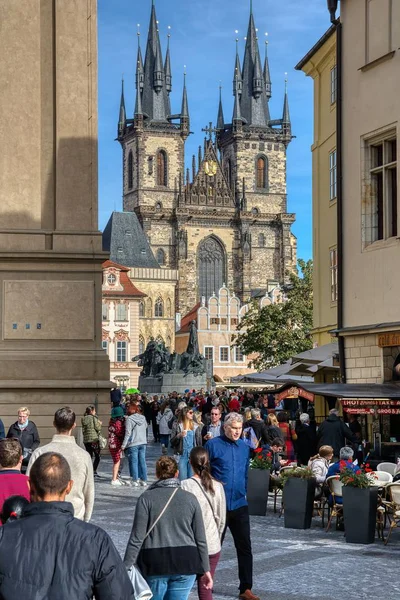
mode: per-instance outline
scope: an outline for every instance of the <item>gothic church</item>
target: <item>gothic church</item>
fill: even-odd
[[[292,138],[287,92],[284,98],[282,119],[272,120],[269,111],[271,84],[267,53],[262,67],[256,27],[252,10],[250,15],[243,64],[237,50],[233,75],[234,108],[231,122],[225,122],[221,93],[215,129],[210,125],[204,144],[192,159],[191,168],[185,169],[185,142],[190,132],[190,115],[186,85],[184,81],[181,110],[175,114],[171,108],[172,73],[169,44],[163,60],[155,7],[153,3],[144,62],[140,44],[138,49],[136,80],[136,102],[133,118],[127,117],[122,89],[117,138],[123,149],[123,212],[135,214],[149,242],[151,250],[150,262],[179,272],[176,297],[176,311],[184,316],[203,298],[207,299],[225,284],[242,302],[278,283],[284,283],[296,263],[296,239],[290,230],[296,216],[287,212],[286,179],[286,149]],[[113,244],[121,253],[110,256],[111,260],[131,267],[123,249],[123,242]]]

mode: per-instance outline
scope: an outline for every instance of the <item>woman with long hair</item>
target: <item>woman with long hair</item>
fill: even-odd
[[[99,435],[101,432],[102,423],[96,415],[96,410],[94,405],[90,405],[85,409],[85,414],[81,421],[84,446],[92,459],[93,463],[94,476],[98,478],[97,470],[100,460],[101,451],[99,441]]]
[[[204,587],[211,589],[213,585],[207,550],[207,544],[202,515],[199,504],[194,495],[181,489],[178,479],[178,465],[172,457],[161,456],[156,464],[157,481],[148,488],[140,497],[137,502],[133,524],[124,559],[125,566],[129,568],[136,564],[145,578],[153,594],[153,600],[175,599],[187,600],[197,574],[202,574]]]
[[[173,449],[175,454],[179,457],[179,477],[180,481],[192,476],[192,469],[190,465],[190,452],[194,447],[202,445],[201,434],[201,429],[194,420],[194,409],[189,407],[183,407],[178,413],[177,420],[173,423],[172,427],[170,444]]]
[[[202,447],[195,447],[190,454],[190,462],[193,472],[193,477],[189,479],[182,481],[181,488],[195,495],[199,503],[202,512],[205,529],[210,565],[211,575],[213,579],[221,553],[221,542],[225,528],[226,518],[226,501],[223,486],[211,476],[211,469],[209,457],[207,450]],[[205,582],[204,577],[198,576],[197,580],[198,594],[200,600],[212,600],[212,589],[208,589],[204,584]]]
[[[284,445],[284,441],[281,429],[280,430],[278,419],[274,413],[269,413],[267,419],[267,428],[268,434],[269,444],[278,437],[282,440],[282,445]]]

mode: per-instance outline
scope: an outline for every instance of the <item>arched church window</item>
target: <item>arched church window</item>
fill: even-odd
[[[128,188],[131,189],[133,188],[133,156],[132,151],[129,151],[128,160]]]
[[[258,156],[256,163],[256,187],[259,189],[266,189],[268,186],[268,165],[267,158],[263,156]]]
[[[164,266],[165,264],[165,253],[163,249],[159,248],[157,251],[156,255],[156,259],[160,266]]]
[[[264,247],[265,245],[265,236],[262,232],[258,237],[258,246],[260,247]]]
[[[139,336],[139,354],[140,354],[144,353],[145,349],[145,341],[143,337],[144,336]]]
[[[253,207],[251,210],[252,215],[257,216],[261,213],[260,212],[258,208],[257,207]]]
[[[144,317],[145,315],[145,309],[144,302],[142,301],[140,301],[139,306],[139,317]]]
[[[163,150],[159,150],[157,156],[157,185],[163,186],[167,186],[167,153]]]
[[[207,301],[215,291],[216,294],[226,281],[226,259],[224,247],[218,238],[211,236],[199,243],[197,260],[198,264],[198,292],[199,298],[205,297]]]
[[[158,318],[156,317],[160,318],[164,316],[164,304],[162,298],[159,297],[156,301],[155,304],[155,317]]]

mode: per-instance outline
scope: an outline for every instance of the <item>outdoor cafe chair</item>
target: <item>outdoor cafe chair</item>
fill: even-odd
[[[342,492],[343,484],[339,480],[338,476],[334,475],[327,478],[326,480],[332,499],[332,505],[331,507],[326,530],[327,532],[330,528],[333,518],[336,518],[336,529],[338,529],[338,520],[343,517],[343,501]],[[338,502],[339,499],[342,502]]]
[[[386,539],[383,541],[386,546],[394,528],[398,526],[400,522],[400,483],[391,483],[386,486],[385,490],[387,495],[387,500],[382,499],[382,505],[386,511],[386,515],[389,522],[389,530]]]
[[[374,485],[382,488],[382,484],[385,485],[393,482],[393,477],[389,472],[385,471],[377,471],[373,473],[374,477]]]
[[[395,463],[383,462],[377,465],[377,472],[384,472],[388,473],[394,477],[395,471],[397,465]]]

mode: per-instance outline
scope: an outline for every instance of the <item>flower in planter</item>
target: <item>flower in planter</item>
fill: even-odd
[[[272,466],[272,453],[262,448],[258,448],[254,450],[254,457],[250,461],[250,468],[255,469],[270,470]]]
[[[347,486],[359,488],[366,488],[370,487],[373,482],[377,477],[368,464],[365,467],[365,472],[360,469],[354,470],[353,464],[350,462],[340,461],[340,470],[338,478],[344,486]]]
[[[286,469],[280,473],[280,479],[282,483],[282,486],[284,486],[288,479],[291,478],[311,479],[315,478],[311,468],[307,467],[295,467],[290,469]]]

